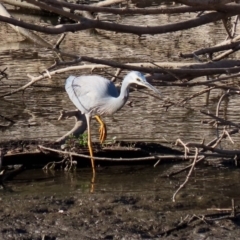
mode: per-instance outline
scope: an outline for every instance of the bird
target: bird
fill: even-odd
[[[82,75],[77,77],[72,75],[67,78],[65,85],[65,89],[70,99],[76,107],[81,113],[85,115],[87,123],[88,141],[88,147],[90,155],[93,174],[93,179],[95,179],[95,167],[92,147],[91,134],[91,120],[94,116],[100,125],[99,130],[100,135],[99,139],[102,144],[107,136],[107,130],[106,125],[101,118],[101,116],[106,115],[112,115],[123,107],[127,101],[129,96],[129,88],[131,84],[136,84],[147,88],[155,92],[156,94],[161,95],[161,92],[159,91],[148,82],[143,74],[137,71],[130,71],[124,78],[122,82],[120,93],[114,84],[114,83],[107,79],[99,75]]]

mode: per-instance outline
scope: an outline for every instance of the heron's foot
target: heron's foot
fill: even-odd
[[[100,135],[99,139],[101,144],[106,140],[107,134],[107,130],[105,124],[104,123],[100,125],[99,130]]]
[[[99,139],[101,144],[106,140],[107,134],[107,129],[105,124],[100,117],[101,116],[96,115],[95,117],[97,121],[98,121],[100,125],[99,130],[100,135]]]

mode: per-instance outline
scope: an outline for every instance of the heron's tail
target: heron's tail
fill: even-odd
[[[68,88],[73,86],[72,85],[73,80],[77,77],[70,75],[72,76],[70,76],[66,79],[65,86],[65,87],[66,92]]]

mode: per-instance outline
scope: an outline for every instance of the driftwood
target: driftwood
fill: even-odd
[[[72,135],[76,138],[77,138],[82,134],[83,134],[86,129],[87,129],[87,125],[85,115],[81,114],[82,113],[78,110],[75,110],[71,111],[61,111],[58,120],[63,120],[61,119],[73,117],[75,118],[75,124],[73,128],[67,133],[63,136],[56,140],[56,143],[63,143]]]
[[[219,221],[226,220],[226,219],[234,221],[238,221],[240,216],[239,208],[240,207],[235,205],[235,202],[233,198],[231,207],[227,208],[210,208],[206,210],[213,212],[212,213],[201,215],[194,215],[196,214],[191,215],[187,215],[179,221],[179,222],[176,226],[169,229],[163,231],[158,234],[159,238],[170,234],[181,229],[184,229],[191,226],[193,227],[200,223],[209,224],[213,223],[215,221]]]
[[[177,24],[168,24],[168,26],[161,26],[157,27],[153,26],[145,27],[131,26],[120,24],[104,22],[101,22],[97,20],[88,19],[85,23],[75,24],[69,24],[61,25],[54,27],[39,26],[39,25],[28,23],[11,18],[2,16],[0,16],[0,21],[1,21],[21,27],[32,30],[49,34],[60,34],[68,32],[73,32],[85,30],[94,28],[104,30],[111,31],[115,32],[116,31],[123,33],[130,33],[138,35],[147,34],[160,34],[182,30],[197,27],[211,22],[220,20],[225,17],[225,14],[219,13],[209,13],[196,19],[185,21]],[[62,15],[76,21],[81,21],[81,18],[77,16],[67,12],[65,12],[57,8],[54,8],[42,3],[38,3],[31,0],[31,2],[37,3],[37,6]],[[236,13],[229,15],[235,15]]]

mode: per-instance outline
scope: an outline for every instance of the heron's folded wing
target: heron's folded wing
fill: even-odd
[[[107,107],[107,103],[109,103],[109,98],[116,97],[118,96],[118,92],[113,83],[106,79],[100,76],[94,75],[90,76],[78,76],[80,77],[70,76],[66,81],[65,88],[71,100],[78,109],[83,113],[87,113],[92,111],[99,112],[105,108],[103,107]]]
[[[83,113],[87,110],[86,108],[81,101],[81,100],[84,95],[84,91],[86,91],[86,88],[84,88],[80,85],[82,84],[84,84],[79,81],[80,80],[79,77],[72,76],[68,77],[66,81],[65,88],[66,92],[67,92],[70,99],[79,110]]]

